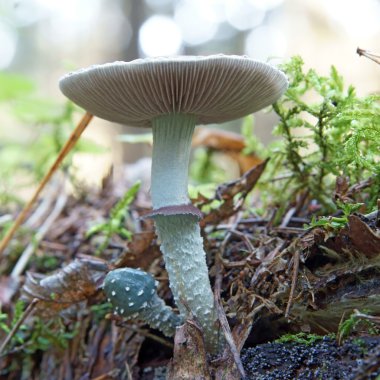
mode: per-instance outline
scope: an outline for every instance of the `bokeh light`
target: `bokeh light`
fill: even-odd
[[[181,31],[175,22],[169,17],[160,15],[156,15],[147,19],[140,28],[139,35],[139,42],[142,53],[146,56],[169,56],[177,54],[180,52],[182,41]]]
[[[15,29],[3,23],[0,23],[0,69],[4,69],[10,65],[14,57],[16,52],[17,42],[17,33]]]
[[[279,29],[273,26],[260,26],[260,27],[253,29],[248,35],[245,42],[245,52],[250,56],[256,59],[265,61],[271,58],[275,58],[284,57],[286,50],[287,45],[286,40],[284,36]]]
[[[44,5],[40,3],[40,0],[26,0],[12,1],[6,1],[0,2],[0,15],[7,18],[7,21],[11,24],[16,27],[25,27],[31,25],[36,22],[48,16],[48,11]]]
[[[63,45],[75,39],[85,40],[90,35],[96,34],[96,23],[101,7],[101,0],[82,0],[78,2],[77,0],[52,1],[48,0],[37,0],[41,7],[43,7],[49,12],[49,16],[47,20],[41,24],[40,32],[43,34],[43,39],[46,39],[48,43],[61,44]]]
[[[174,14],[174,19],[181,31],[183,40],[190,45],[196,45],[204,43],[212,39],[216,33],[218,28],[218,14],[211,11],[214,10],[210,7],[211,3],[200,0],[184,0],[176,6]]]
[[[266,11],[268,11],[278,7],[285,1],[283,0],[249,0],[249,2],[257,8]]]
[[[246,30],[250,29],[259,25],[263,22],[265,15],[265,10],[261,9],[257,7],[248,0],[235,0],[233,1],[226,1],[225,5],[226,15],[228,22],[238,30]]]
[[[172,5],[173,1],[171,0],[145,0],[146,4],[153,10],[159,11],[160,10],[164,8],[169,7]]]
[[[343,28],[344,32],[353,38],[367,38],[376,35],[380,30],[380,2],[376,0],[346,1],[348,0],[324,0],[323,2],[324,6],[332,21],[336,23],[339,26]]]

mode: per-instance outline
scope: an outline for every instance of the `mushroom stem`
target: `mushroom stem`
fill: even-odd
[[[169,306],[165,305],[164,301],[156,294],[152,298],[147,307],[142,309],[139,313],[139,317],[143,320],[147,322],[151,327],[159,330],[166,336],[170,337],[174,336],[176,328],[183,323],[182,319],[179,315],[175,314]]]
[[[154,216],[157,234],[161,242],[161,250],[163,254],[174,298],[182,316],[186,317],[189,313],[188,308],[199,322],[204,332],[206,346],[210,352],[216,352],[219,346],[218,329],[217,329],[213,295],[210,284],[202,238],[200,232],[198,216],[181,210],[180,206],[175,214],[167,215],[163,212]],[[194,115],[173,114],[158,117],[153,120],[153,151],[152,174],[152,190],[153,210],[168,206],[178,206],[190,204],[187,191],[188,177],[188,169],[192,136],[196,121]]]
[[[151,191],[153,207],[155,209],[167,206],[189,204],[188,191],[188,169],[190,156],[192,136],[195,128],[196,120],[193,115],[177,114],[170,114],[157,117],[152,121],[153,135],[152,180]]]

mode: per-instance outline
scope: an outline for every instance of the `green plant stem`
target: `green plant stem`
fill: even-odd
[[[325,101],[322,106],[321,110],[318,116],[317,129],[317,137],[316,141],[318,142],[319,147],[321,150],[321,165],[319,166],[320,170],[318,177],[317,184],[317,189],[318,193],[323,193],[323,179],[325,175],[325,169],[323,164],[326,162],[328,152],[328,148],[325,139],[324,130],[325,126],[324,122],[326,107]]]
[[[30,304],[28,306],[20,318],[15,324],[3,342],[0,347],[0,354],[1,354],[9,342],[16,333],[17,331],[25,320],[33,311],[35,307],[39,301],[38,299],[34,298]]]
[[[303,182],[304,174],[299,165],[302,163],[302,159],[299,155],[294,148],[294,142],[293,137],[290,130],[290,127],[287,122],[290,116],[291,111],[288,111],[287,115],[284,115],[281,111],[277,103],[273,104],[273,108],[279,117],[285,133],[285,137],[288,143],[287,148],[287,157],[292,167],[293,172],[297,174],[300,180]]]

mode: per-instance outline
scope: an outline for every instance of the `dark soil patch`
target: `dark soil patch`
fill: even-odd
[[[335,340],[325,336],[321,341],[309,345],[296,343],[269,343],[242,350],[242,360],[247,376],[247,380],[292,380],[296,379],[305,380],[312,380],[316,379],[327,380],[376,379],[380,374],[380,368],[373,372],[369,375],[365,375],[365,369],[368,361],[380,347],[380,337],[363,337],[356,340],[354,339],[346,341],[342,346],[338,346]],[[380,357],[377,357],[379,363]],[[376,355],[380,355],[378,351]]]
[[[347,340],[340,347],[333,338],[326,337],[309,345],[297,343],[266,343],[251,348],[243,349],[241,357],[246,374],[246,380],[365,380],[377,379],[380,374],[380,336],[370,336]],[[155,367],[151,366],[143,369],[140,375],[140,380],[164,380],[166,375],[166,367]],[[374,363],[378,370],[366,372],[366,369],[370,363]]]

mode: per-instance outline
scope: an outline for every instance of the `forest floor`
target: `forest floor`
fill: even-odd
[[[216,300],[230,324],[225,330],[233,338],[234,344],[226,348],[222,358],[210,362],[210,370],[217,379],[220,372],[230,367],[226,378],[233,379],[243,367],[248,379],[380,379],[380,340],[379,325],[380,305],[380,233],[378,212],[369,215],[351,214],[340,228],[327,225],[305,229],[304,224],[310,223],[314,205],[299,197],[298,203],[288,206],[278,222],[274,221],[276,210],[269,211],[266,217],[259,217],[245,206],[244,201],[256,183],[266,164],[262,163],[233,182],[220,186],[213,197],[200,196],[192,202],[205,213],[201,223]],[[112,269],[126,266],[143,269],[152,273],[159,282],[159,295],[171,306],[172,298],[152,221],[139,218],[150,210],[147,193],[142,188],[119,223],[132,233],[128,242],[114,231],[106,228],[110,212],[120,199],[125,183],[114,184],[107,178],[100,191],[86,191],[62,199],[62,182],[54,183],[29,220],[29,227],[22,229],[9,247],[1,266],[2,275],[0,292],[2,340],[10,338],[1,355],[0,379],[154,379],[173,355],[173,342],[138,322],[126,322],[114,316],[101,288],[105,274]],[[61,204],[58,215],[41,234],[38,246],[27,264],[27,275],[10,275],[31,242],[31,231],[41,231],[48,217]],[[104,226],[90,237],[87,232],[96,221]],[[203,352],[195,338],[195,357]],[[20,327],[10,332],[19,318],[24,318]],[[194,368],[188,367],[189,378],[203,378],[191,373]],[[25,313],[25,306],[18,299],[22,299],[30,306]],[[210,207],[217,200],[217,207]]]

